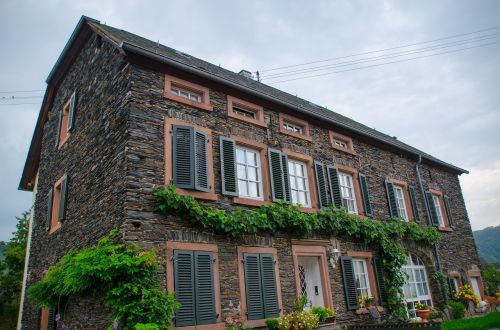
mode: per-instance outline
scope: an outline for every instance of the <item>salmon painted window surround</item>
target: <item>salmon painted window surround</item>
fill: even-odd
[[[340,182],[342,173],[345,173],[349,175],[352,183],[352,187],[355,193],[349,198],[354,199],[355,208],[354,209],[355,213],[359,215],[360,217],[364,217],[364,209],[363,200],[361,196],[361,192],[360,187],[358,176],[358,171],[355,169],[341,164],[335,163],[335,165],[339,172],[339,180]],[[344,198],[344,194],[348,193],[347,192],[347,185],[343,192],[341,191],[343,200]],[[341,185],[342,186],[342,182]]]
[[[209,88],[174,77],[169,75],[165,75],[165,79],[163,96],[168,99],[206,111],[213,111],[213,107],[210,105],[209,94]]]
[[[245,122],[262,127],[267,127],[264,116],[264,111],[263,107],[228,95],[227,98],[227,105],[226,112],[227,116]]]
[[[309,126],[308,122],[288,115],[281,113],[279,115],[279,123],[280,133],[287,135],[293,136],[308,141],[313,141],[310,135]]]
[[[313,212],[319,209],[319,205],[317,197],[317,192],[314,173],[313,170],[313,159],[311,156],[295,152],[289,149],[284,148],[282,152],[288,155],[289,164],[289,168],[288,172],[291,180],[293,175],[290,175],[290,168],[291,164],[296,164],[303,163],[305,168],[305,172],[300,176],[304,176],[308,179],[304,181],[306,181],[307,187],[296,187],[297,194],[299,190],[303,190],[307,191],[307,195],[310,200],[309,203],[300,208],[305,212]],[[291,182],[290,186],[291,194],[293,189],[293,185]],[[295,177],[297,177],[297,173],[295,173]],[[296,203],[295,199],[292,203]],[[301,188],[307,188],[305,189],[299,189]]]
[[[390,178],[390,182],[393,183],[397,206],[401,214],[407,216],[402,218],[408,222],[414,220],[414,212],[418,210],[412,210],[408,188],[407,182],[401,180],[391,179]]]
[[[179,188],[176,188],[176,192],[180,195],[193,197],[204,200],[216,201],[218,198],[215,192],[214,187],[213,155],[211,130],[207,128],[192,124],[191,122],[187,122],[167,117],[165,117],[164,148],[164,162],[165,184],[166,186],[170,185],[173,179],[172,146],[172,142],[173,126],[176,125],[189,126],[206,134],[208,139],[207,153],[208,169],[208,180],[210,187],[210,191],[206,192]]]
[[[62,116],[60,125],[59,130],[59,140],[58,149],[62,147],[68,139],[70,135],[70,132],[68,131],[69,119],[69,114],[71,101],[71,97],[64,105],[62,111]]]
[[[67,175],[63,175],[54,185],[53,190],[52,210],[51,217],[51,224],[49,234],[51,234],[58,230],[61,226],[61,222],[59,222],[59,210],[61,206],[61,195],[62,183]]]
[[[50,311],[48,307],[42,307],[40,311],[40,330],[50,330],[48,329],[49,317]]]
[[[429,189],[429,190],[432,194],[433,199],[435,208],[436,208],[436,213],[438,217],[439,223],[438,231],[452,231],[451,227],[449,226],[449,222],[444,202],[444,196],[442,192],[434,189]]]
[[[330,142],[333,149],[341,151],[349,154],[356,155],[356,153],[353,146],[352,138],[332,131],[330,131],[329,134]]]
[[[357,289],[362,287],[366,290],[363,292],[367,292],[374,298],[377,305],[380,304],[378,295],[376,279],[374,269],[372,265],[373,252],[357,251],[348,251],[347,255],[353,257],[353,265],[356,277],[356,287],[358,292],[362,291]],[[357,274],[356,267],[362,264],[360,261],[363,261],[363,271],[362,273]],[[358,281],[358,277],[362,277],[363,275],[366,280],[367,278],[367,283],[361,285]]]

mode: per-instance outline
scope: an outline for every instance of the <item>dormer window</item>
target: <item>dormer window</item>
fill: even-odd
[[[202,98],[201,94],[196,92],[190,91],[174,85],[173,86],[172,84],[171,89],[172,94],[182,97],[195,102],[201,102]]]
[[[264,112],[263,107],[257,105],[228,95],[227,100],[227,107],[226,112],[229,117],[248,123],[259,126],[264,127],[268,127],[264,119]]]
[[[309,133],[309,126],[308,122],[282,113],[280,113],[279,116],[280,133],[292,136],[309,141],[312,141],[311,137]]]
[[[330,131],[330,140],[332,147],[333,148],[337,150],[345,152],[351,154],[356,155],[355,151],[354,151],[352,139],[350,137],[342,135],[338,133]]]

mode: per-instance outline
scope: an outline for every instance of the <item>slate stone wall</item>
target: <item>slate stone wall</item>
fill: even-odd
[[[118,227],[123,221],[124,187],[126,166],[125,157],[125,143],[127,136],[126,90],[128,89],[128,65],[110,44],[101,41],[94,35],[85,45],[68,72],[57,91],[50,112],[50,117],[44,127],[37,196],[34,207],[35,212],[27,287],[40,279],[49,267],[56,262],[71,249],[93,245],[113,228]],[[66,218],[60,229],[49,235],[46,229],[47,193],[57,180],[66,173],[69,178]],[[58,113],[76,88],[78,96],[75,127],[66,143],[58,150],[56,146],[56,133],[58,122]],[[23,329],[37,329],[39,324],[39,310],[30,299],[26,299],[23,316]],[[73,329],[72,322],[82,322],[76,318],[72,317],[63,320],[68,327]],[[89,315],[85,316],[85,309],[79,308],[82,318],[87,317],[94,321],[95,316]],[[98,318],[104,319],[102,308]],[[85,304],[91,314],[90,309],[93,304]],[[73,310],[71,301],[67,311]]]

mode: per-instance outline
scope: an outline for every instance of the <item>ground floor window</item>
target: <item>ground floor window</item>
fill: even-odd
[[[371,293],[369,280],[366,259],[353,259],[353,265],[356,283],[356,288],[357,292],[358,300],[364,302],[366,297],[371,297]]]
[[[420,302],[432,307],[432,299],[427,275],[424,263],[419,257],[409,253],[407,264],[403,267],[403,271],[408,275],[408,279],[403,287],[404,297],[406,302],[406,306],[409,317],[416,317],[415,307],[415,303]]]

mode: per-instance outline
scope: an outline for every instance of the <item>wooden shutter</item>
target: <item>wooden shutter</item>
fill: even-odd
[[[376,255],[372,259],[372,263],[374,268],[377,285],[377,289],[379,298],[379,301],[380,305],[386,305],[387,303],[387,292],[384,280],[383,273],[382,264],[380,260]]]
[[[321,162],[315,161],[314,160],[314,165],[316,180],[316,185],[318,193],[318,197],[320,206],[322,208],[326,207],[328,204],[328,196],[326,183],[324,170],[324,166]]]
[[[415,191],[413,186],[410,185],[408,188],[409,195],[414,217],[414,219],[416,222],[420,222],[419,211],[418,213],[418,208]]]
[[[426,191],[425,193],[427,201],[429,208],[431,219],[431,224],[435,226],[439,226],[439,221],[437,213],[435,204],[433,199],[433,195],[430,191]]]
[[[53,189],[51,188],[48,193],[47,196],[47,209],[46,226],[46,230],[49,231],[50,231],[51,227],[52,209],[53,199]]]
[[[336,167],[329,165],[327,167],[327,173],[331,199],[333,203],[336,208],[341,208],[342,206],[342,199],[339,180],[338,175],[338,171]]]
[[[203,251],[194,251],[195,265],[195,282],[196,320],[196,325],[211,324],[216,323],[215,294],[214,285],[213,262],[212,252]]]
[[[283,174],[284,190],[285,202],[290,203],[292,202],[291,197],[290,185],[290,181],[288,167],[288,158],[287,154],[283,153],[281,153],[282,169]]]
[[[180,126],[174,125],[173,128],[172,148],[173,166],[173,182],[178,188],[194,189],[194,142],[193,144],[194,136],[194,128],[187,126]]]
[[[76,92],[75,90],[71,96],[69,108],[68,120],[68,124],[67,131],[69,132],[73,130],[74,126],[76,111]]]
[[[346,305],[348,310],[355,310],[359,308],[357,298],[357,294],[355,276],[352,257],[348,256],[340,256],[340,261],[342,268],[342,272],[344,284],[344,288],[346,299]]]
[[[261,277],[261,271],[259,254],[249,253],[244,253],[244,262],[245,280],[247,319],[252,320],[264,319],[265,318],[263,302],[263,297]]]
[[[179,250],[174,250],[174,287],[176,299],[181,305],[180,309],[176,312],[176,327],[195,325],[196,320],[195,307],[195,285],[194,272],[193,251]]]
[[[361,191],[365,213],[365,215],[370,217],[373,216],[373,213],[370,201],[368,188],[366,176],[360,173],[358,174]]]
[[[285,187],[283,170],[281,152],[277,150],[269,148],[268,151],[268,158],[270,174],[271,185],[272,191],[272,201],[282,200],[286,200],[285,191]]]
[[[450,198],[446,195],[444,195],[444,203],[448,219],[449,226],[452,227],[453,227],[453,217],[451,211],[451,205],[449,199]]]
[[[57,123],[55,138],[56,136],[55,144],[56,148],[58,148],[60,140],[60,133],[62,124],[62,120],[63,114],[62,110],[60,110],[58,116],[58,125]]]
[[[209,177],[208,160],[208,138],[207,134],[200,131],[194,130],[194,146],[195,180],[195,189],[201,191],[207,192],[210,191]]]
[[[221,165],[222,187],[222,193],[226,195],[234,196],[238,196],[238,183],[237,172],[236,149],[236,145],[234,140],[226,137],[220,136],[220,157]]]
[[[387,180],[386,179],[385,184],[387,195],[389,208],[391,217],[398,217],[400,216],[398,210],[397,204],[394,191],[394,187],[393,183]]]
[[[66,176],[65,175],[61,183],[61,185],[59,207],[58,218],[59,222],[61,222],[65,219],[66,207],[67,196],[68,186],[68,177]]]
[[[261,279],[262,283],[262,291],[264,311],[264,317],[266,318],[279,316],[280,312],[278,301],[275,268],[275,261],[272,254],[260,254]]]

